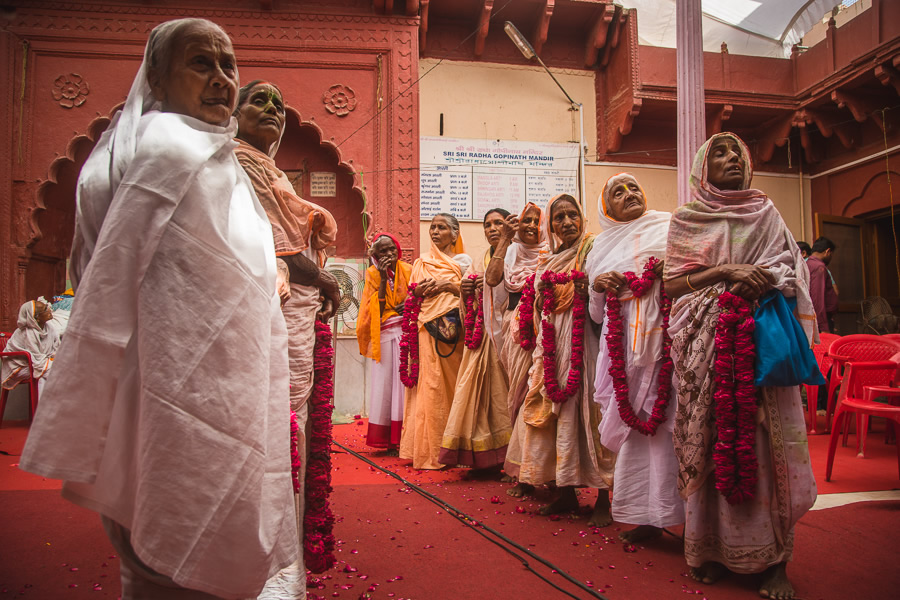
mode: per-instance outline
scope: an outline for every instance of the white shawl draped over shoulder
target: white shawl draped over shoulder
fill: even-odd
[[[299,548],[290,474],[287,333],[275,291],[275,254],[269,222],[234,154],[236,122],[217,127],[183,115],[150,111],[134,120],[131,96],[122,117],[113,123],[133,133],[133,140],[113,150],[119,131],[108,132],[95,149],[80,177],[79,207],[72,261],[78,273],[78,298],[19,466],[29,472],[66,480],[62,494],[71,501],[101,513],[131,530],[132,547],[143,562],[182,586],[226,598],[254,597],[271,574],[294,561]]]

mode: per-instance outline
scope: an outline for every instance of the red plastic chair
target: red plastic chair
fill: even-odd
[[[24,357],[27,362],[27,367],[29,371],[29,378],[19,383],[27,383],[29,390],[29,420],[33,419],[38,403],[38,379],[32,376],[34,372],[30,354],[22,351],[12,352],[6,352],[5,348],[11,334],[4,332],[0,332],[0,360],[7,357]],[[2,426],[3,415],[10,390],[3,388],[0,392],[0,426]]]
[[[838,438],[841,434],[841,427],[845,420],[854,414],[867,420],[871,416],[884,417],[900,425],[900,407],[873,401],[871,397],[881,395],[878,390],[884,383],[896,380],[900,366],[900,352],[889,360],[866,362],[852,362],[848,364],[841,390],[841,401],[838,406],[829,442],[826,469],[826,481],[830,481]],[[863,447],[862,433],[866,428],[861,424],[858,428],[859,433],[858,450]],[[900,444],[898,444],[898,475],[900,475]]]
[[[818,367],[823,376],[827,378],[829,370],[833,364],[833,360],[828,354],[829,349],[835,340],[839,339],[841,336],[835,334],[825,333],[819,333],[820,343],[813,347],[813,352],[815,356]],[[809,423],[808,434],[816,434],[817,409],[818,385],[805,385]]]
[[[886,360],[900,351],[900,344],[884,336],[863,334],[844,336],[834,341],[829,349],[828,354],[834,361],[828,384],[828,401],[826,415],[826,432],[831,431],[831,423],[837,398],[835,392],[841,383],[845,366],[851,362],[866,362]]]

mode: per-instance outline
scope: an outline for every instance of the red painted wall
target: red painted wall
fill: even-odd
[[[206,3],[185,1],[179,6],[140,2],[122,2],[101,7],[47,2],[21,2],[0,33],[0,72],[4,93],[0,117],[0,330],[12,329],[19,304],[32,297],[62,292],[74,221],[74,186],[78,170],[107,122],[111,109],[124,100],[136,72],[149,31],[160,22],[183,16],[204,16],[222,25],[233,39],[242,82],[260,78],[278,83],[293,113],[278,163],[286,170],[307,172],[303,190],[309,191],[308,172],[337,172],[337,195],[333,198],[313,198],[334,212],[340,228],[337,256],[362,257],[365,247],[362,213],[365,196],[371,231],[386,229],[396,233],[405,249],[418,248],[418,177],[413,168],[418,164],[417,88],[408,89],[418,74],[418,17],[375,15],[368,0],[323,1],[302,3],[302,12],[261,11],[259,2],[240,3],[240,9],[213,9]],[[342,86],[336,106],[329,91],[337,85]],[[352,94],[353,100],[343,108],[342,101]]]

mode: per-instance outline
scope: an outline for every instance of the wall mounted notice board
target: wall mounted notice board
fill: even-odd
[[[420,137],[420,219],[428,219],[440,212],[453,214],[460,220],[481,221],[488,210],[499,207],[517,215],[528,201],[544,208],[549,200],[564,192],[577,197],[578,144],[434,137]]]

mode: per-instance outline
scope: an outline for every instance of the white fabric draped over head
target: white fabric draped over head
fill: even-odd
[[[30,354],[35,377],[40,377],[49,368],[51,359],[58,348],[60,342],[59,331],[51,321],[42,327],[35,318],[36,301],[30,301],[23,304],[19,309],[17,323],[17,329],[10,337],[5,348],[5,352],[26,352]],[[19,368],[25,367],[25,361],[8,358],[4,358],[2,362],[2,371],[0,371],[0,381],[7,387],[11,387],[16,383],[28,377],[28,373],[21,373],[22,377],[17,376]],[[37,300],[47,303],[42,298]]]
[[[181,586],[225,598],[255,597],[269,575],[297,559],[298,539],[290,473],[287,332],[275,290],[276,273],[274,244],[268,219],[234,153],[236,120],[216,126],[186,115],[158,111],[146,79],[153,49],[168,48],[195,23],[211,30],[219,28],[206,20],[166,22],[152,31],[127,101],[87,160],[79,177],[76,233],[71,262],[78,297],[20,462],[21,469],[64,481],[63,497],[100,513],[129,529],[131,546],[145,564]]]
[[[594,238],[593,247],[587,259],[585,268],[591,283],[601,274],[612,271],[622,273],[630,271],[640,276],[648,259],[652,256],[664,261],[671,213],[652,210],[647,210],[638,218],[625,222],[618,221],[610,216],[608,198],[613,185],[629,174],[621,173],[609,178],[598,200],[598,214],[603,231]],[[627,336],[626,364],[644,365],[655,363],[661,353],[662,339],[659,328],[661,317],[658,301],[646,302],[647,295],[654,294],[658,295],[660,282],[656,282],[652,290],[636,303],[630,290],[624,290],[619,294]],[[641,191],[646,203],[646,196],[641,187]]]

